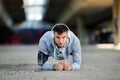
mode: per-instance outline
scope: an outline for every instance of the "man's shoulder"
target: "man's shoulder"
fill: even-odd
[[[68,32],[68,37],[71,38],[77,38],[77,36],[71,31]]]
[[[45,32],[45,34],[51,34],[52,32],[53,31],[49,31]]]
[[[43,36],[52,36],[53,34],[53,32],[52,31],[48,31],[46,32],[45,32]]]
[[[48,40],[52,38],[53,34],[53,32],[52,31],[49,31],[45,32],[43,36],[42,35],[41,40]]]
[[[69,43],[75,43],[79,41],[79,38],[71,31],[69,31],[68,36],[71,42]]]

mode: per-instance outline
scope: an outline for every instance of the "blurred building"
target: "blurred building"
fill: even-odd
[[[119,16],[118,11],[119,13],[119,0],[11,0],[0,0],[0,44],[37,44],[39,40],[39,39],[46,31],[50,30],[52,26],[56,23],[63,23],[67,24],[70,28],[80,39],[82,44],[87,44],[106,43],[115,43],[117,46],[120,42],[120,40],[118,36],[120,36],[119,25],[118,26],[119,20],[117,17]]]

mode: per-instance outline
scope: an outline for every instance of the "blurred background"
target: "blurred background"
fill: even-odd
[[[50,30],[55,23],[63,23],[67,24],[74,33],[80,38],[81,42],[81,44],[88,44],[107,43],[112,43],[116,42],[114,40],[115,27],[113,24],[113,18],[114,6],[114,1],[112,0],[0,0],[0,45],[10,45],[29,44],[38,44],[38,42],[40,38],[46,31]]]
[[[57,80],[55,79],[62,80],[68,80],[66,79],[73,80],[120,80],[120,50],[120,36],[120,0],[0,0],[0,80]],[[53,71],[52,73],[48,71],[43,71],[43,72],[39,70],[40,68],[37,63],[38,47],[39,40],[43,34],[47,31],[51,30],[52,26],[57,23],[64,23],[68,25],[71,30],[72,31],[77,35],[80,40],[81,44],[82,58],[82,65],[81,70],[77,71],[66,72]],[[53,60],[50,57],[51,61]],[[72,61],[71,57],[70,58]],[[73,75],[75,76],[70,76]]]

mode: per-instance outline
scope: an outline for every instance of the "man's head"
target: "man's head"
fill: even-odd
[[[52,29],[54,33],[54,35],[55,43],[56,43],[58,47],[62,47],[67,43],[68,39],[68,31],[69,29],[67,25],[63,24],[55,24],[57,25],[53,26],[53,29]]]

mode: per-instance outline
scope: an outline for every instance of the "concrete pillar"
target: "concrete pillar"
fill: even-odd
[[[0,0],[0,16],[3,21],[6,25],[8,28],[9,26],[10,30],[13,24],[13,22],[11,18],[6,11],[3,5],[2,6],[2,1]]]
[[[115,49],[120,49],[120,0],[114,0],[113,7],[113,19],[114,25],[113,23],[115,30],[115,32],[114,35],[115,33],[114,38],[114,43]]]
[[[77,35],[80,40],[81,44],[87,44],[88,43],[88,39],[86,34],[86,30],[85,29],[83,20],[79,17],[77,19]]]

